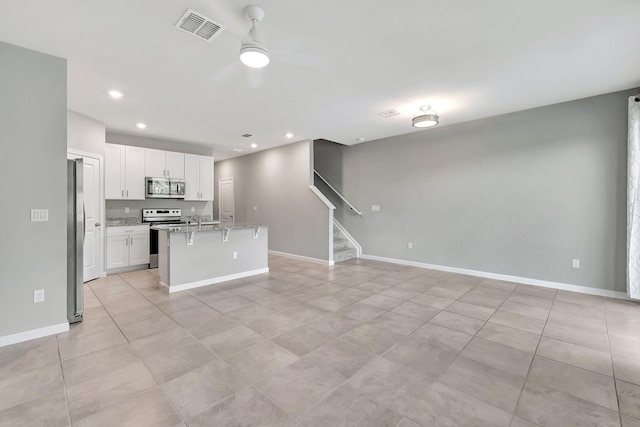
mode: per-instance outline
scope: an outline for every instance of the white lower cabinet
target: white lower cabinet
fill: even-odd
[[[145,264],[149,264],[150,242],[150,237],[149,226],[145,225],[133,226],[111,227],[107,227],[107,261],[106,263],[107,269],[111,269]]]

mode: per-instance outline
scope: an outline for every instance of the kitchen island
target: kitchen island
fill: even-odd
[[[158,230],[158,265],[161,284],[167,287],[170,293],[264,273],[268,272],[268,224],[235,223],[233,224],[196,225],[182,225],[178,226],[162,225],[151,227]]]

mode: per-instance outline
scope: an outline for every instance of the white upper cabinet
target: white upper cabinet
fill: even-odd
[[[145,162],[146,176],[153,177],[166,177],[166,158],[165,151],[149,149],[145,149]]]
[[[214,159],[211,157],[188,154],[185,154],[185,200],[196,201],[214,201],[213,184]]]
[[[124,194],[123,191],[125,187],[124,181],[125,177],[125,146],[113,144],[106,144],[105,161],[105,199],[123,199]]]
[[[199,155],[185,154],[185,200],[199,200]]]
[[[185,179],[185,155],[182,153],[173,152],[151,149],[146,149],[145,158],[145,162],[146,176],[153,177],[163,177]]]
[[[168,177],[173,178],[185,179],[185,153],[170,152],[166,152],[166,165],[167,173]]]
[[[199,179],[200,187],[200,194],[202,200],[213,201],[214,199],[213,183],[214,177],[214,158],[205,156],[200,156],[200,160],[199,164],[200,168],[200,181]]]
[[[144,167],[145,161],[145,148],[126,146],[125,153],[125,198],[135,200],[144,200],[146,196],[145,187],[145,171]]]
[[[144,166],[145,168],[145,148],[126,146],[115,144],[106,144],[105,163],[105,199],[120,199],[141,200],[145,199]]]

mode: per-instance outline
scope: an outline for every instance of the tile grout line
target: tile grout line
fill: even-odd
[[[542,329],[535,349],[528,369],[527,374],[523,383],[513,412],[512,419],[516,416],[520,417],[516,413],[526,384],[529,379],[529,377],[533,363],[538,351],[539,345],[541,341],[550,315],[557,296],[557,289],[554,293],[553,300],[545,321],[545,323]],[[537,424],[532,420],[527,420],[535,424]]]
[[[622,424],[622,411],[620,405],[620,401],[618,395],[617,383],[615,366],[613,362],[613,353],[611,347],[611,341],[609,335],[609,329],[607,317],[607,311],[604,302],[603,298],[603,308],[604,314],[605,326],[607,333],[607,340],[609,345],[609,349],[613,379],[613,381],[615,396],[618,409],[618,415],[621,426]]]
[[[60,348],[58,339],[58,335],[56,335],[56,346],[58,355],[58,359],[60,363],[60,368],[62,379],[64,393],[67,410],[67,418],[70,427],[72,424],[71,415],[71,411],[68,397],[67,386],[61,359]]]

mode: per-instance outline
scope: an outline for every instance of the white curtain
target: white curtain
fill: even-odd
[[[640,102],[636,101],[639,96],[630,96],[628,106],[628,155],[627,200],[627,293],[630,298],[635,299],[640,299]]]

